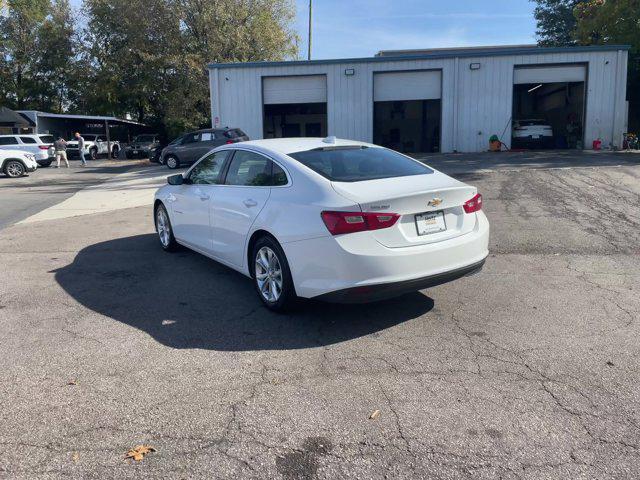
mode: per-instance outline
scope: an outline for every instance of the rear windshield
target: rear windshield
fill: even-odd
[[[229,138],[236,138],[245,136],[245,134],[242,130],[238,129],[231,129],[225,132],[225,136]]]
[[[433,170],[394,151],[382,148],[359,147],[330,147],[288,154],[293,158],[330,180],[342,182],[353,182],[395,177],[431,174]]]
[[[51,135],[39,135],[39,137],[44,144],[50,144],[54,143],[55,140],[53,136]]]

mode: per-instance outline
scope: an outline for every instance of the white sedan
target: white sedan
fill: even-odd
[[[169,252],[183,245],[234,269],[253,279],[260,298],[268,308],[278,311],[288,309],[299,297],[353,303],[384,299],[447,282],[478,271],[488,255],[489,223],[482,210],[482,198],[477,190],[400,153],[371,144],[328,137],[257,140],[219,147],[204,156],[185,173],[168,177],[168,183],[156,192],[154,206],[155,225],[162,247]]]

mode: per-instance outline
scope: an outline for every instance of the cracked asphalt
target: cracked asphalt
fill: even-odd
[[[359,307],[312,303],[288,316],[272,315],[261,306],[248,279],[193,252],[163,253],[154,236],[150,209],[140,208],[7,227],[0,231],[0,479],[196,478],[369,479],[395,478],[615,479],[640,478],[640,155],[587,157],[578,155],[555,168],[552,158],[445,156],[429,158],[426,162],[478,187],[484,196],[484,207],[492,226],[491,254],[481,274],[386,302]],[[157,449],[139,463],[124,459],[125,451],[143,443]]]

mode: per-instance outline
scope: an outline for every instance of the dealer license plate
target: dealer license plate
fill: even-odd
[[[427,235],[447,230],[443,211],[436,211],[434,212],[428,212],[415,215],[415,219],[418,235]]]

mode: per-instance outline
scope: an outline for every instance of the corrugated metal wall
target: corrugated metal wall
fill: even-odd
[[[252,139],[262,138],[262,76],[323,74],[327,76],[327,110],[329,135],[372,142],[373,130],[373,73],[383,71],[429,69],[442,70],[442,124],[441,147],[444,152],[458,151],[473,152],[487,150],[490,135],[497,134],[510,146],[514,66],[571,63],[583,63],[588,64],[585,133],[585,147],[590,148],[592,140],[599,138],[606,144],[621,145],[625,118],[627,51],[613,51],[576,52],[433,59],[307,64],[286,66],[226,67],[210,69],[212,123],[219,125],[243,128]],[[470,70],[469,63],[481,63],[480,70]],[[355,74],[351,76],[344,75],[345,69],[355,69]]]

